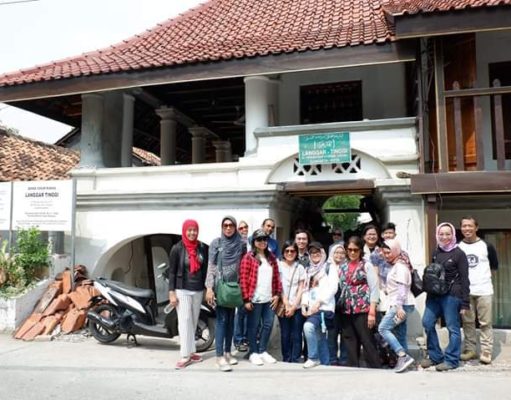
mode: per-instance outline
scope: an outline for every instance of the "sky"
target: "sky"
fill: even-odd
[[[142,32],[207,0],[21,0],[26,2],[13,3],[20,0],[0,0],[0,74],[26,68],[109,46]],[[20,135],[52,144],[68,132],[72,127],[0,103],[0,124],[17,130]]]

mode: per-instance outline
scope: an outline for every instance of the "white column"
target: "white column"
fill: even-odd
[[[189,132],[191,133],[192,137],[192,164],[202,163],[205,162],[206,156],[206,143],[207,129],[203,127],[196,127],[198,126],[189,128]]]
[[[262,127],[268,127],[269,113],[268,101],[270,90],[270,79],[263,76],[256,76],[254,77],[248,77],[244,78],[245,88],[245,111],[246,115],[245,134],[245,155],[250,155],[256,152],[257,146],[257,140],[254,134],[254,129]]]
[[[176,154],[177,138],[177,122],[174,108],[162,107],[162,108],[155,110],[157,114],[161,118],[160,125],[160,153],[161,165],[175,165],[177,158]]]
[[[82,119],[80,145],[80,160],[79,167],[84,168],[104,168],[102,141],[103,119],[103,95],[95,93],[88,94],[82,94]]]
[[[409,254],[413,267],[421,273],[427,263],[426,256],[427,249],[426,242],[426,229],[424,204],[422,196],[414,195],[410,195],[410,186],[382,186],[378,187],[375,196],[381,201],[385,208],[386,222],[393,222],[396,226],[397,239],[403,249]],[[426,296],[417,297],[416,311],[408,320],[408,338],[415,338],[421,335],[423,330],[420,318],[424,310],[424,301]]]
[[[134,121],[134,106],[135,98],[128,94],[123,94],[123,108],[122,131],[121,158],[121,167],[131,167],[132,165],[133,129]]]
[[[216,161],[217,163],[224,162],[231,162],[232,160],[232,152],[231,145],[230,141],[226,140],[216,140],[218,141],[213,141],[213,145],[215,148],[215,155]]]

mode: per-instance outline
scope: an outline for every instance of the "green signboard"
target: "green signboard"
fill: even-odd
[[[305,165],[337,163],[351,162],[351,157],[350,136],[349,132],[333,132],[327,133],[308,135],[299,135],[299,165]]]

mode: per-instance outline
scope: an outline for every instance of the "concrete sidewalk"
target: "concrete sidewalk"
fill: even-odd
[[[23,342],[12,339],[10,335],[0,334],[0,398],[12,400],[71,399],[93,398],[97,400],[108,399],[199,399],[226,397],[233,400],[238,398],[305,399],[357,399],[372,398],[385,399],[408,398],[413,394],[413,400],[437,398],[444,399],[480,399],[498,395],[499,400],[511,398],[509,387],[511,375],[511,349],[506,346],[501,348],[493,364],[489,366],[483,366],[476,363],[468,363],[456,370],[440,374],[433,369],[412,371],[402,374],[397,374],[390,370],[375,370],[339,367],[319,367],[305,371],[300,364],[279,363],[257,367],[242,359],[231,373],[221,373],[216,369],[214,351],[204,352],[204,361],[179,371],[173,368],[179,357],[179,346],[174,340],[156,340],[149,338],[139,338],[140,347],[129,347],[124,335],[111,345],[101,345],[91,338],[80,335],[66,336],[53,341]]]

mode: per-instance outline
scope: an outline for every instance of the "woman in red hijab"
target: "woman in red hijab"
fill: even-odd
[[[202,362],[202,357],[195,353],[195,336],[203,295],[208,262],[208,253],[205,247],[198,240],[199,227],[195,220],[185,220],[182,227],[182,239],[171,248],[169,259],[169,299],[172,306],[176,307],[178,316],[178,329],[179,333],[181,358],[176,365],[176,369],[182,369],[194,362]]]

